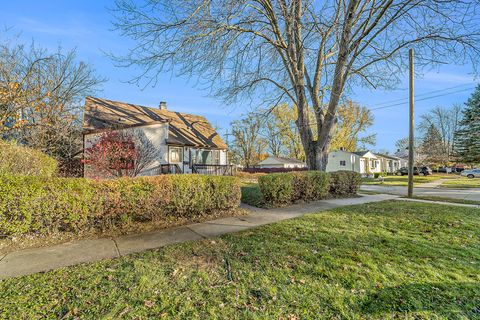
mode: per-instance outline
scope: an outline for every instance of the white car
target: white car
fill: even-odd
[[[480,169],[474,169],[470,170],[465,170],[461,172],[461,176],[465,176],[469,178],[480,178]]]

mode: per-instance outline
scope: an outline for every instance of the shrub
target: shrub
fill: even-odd
[[[53,158],[37,150],[17,145],[12,142],[7,142],[0,140],[0,174],[25,175],[41,176],[48,177],[54,175],[57,169],[57,161]]]
[[[361,175],[358,173],[350,171],[339,171],[330,173],[330,194],[337,196],[342,196],[355,195],[360,187],[361,181]]]
[[[387,174],[386,172],[375,172],[374,174],[374,178],[377,179],[380,177],[384,177],[388,175]]]
[[[329,186],[329,174],[323,172],[317,171],[307,171],[305,172],[294,172],[290,173],[294,176],[294,201],[299,200],[311,201],[324,199],[328,196]]]
[[[298,200],[310,201],[323,199],[328,196],[329,184],[329,174],[317,171],[305,171],[303,172],[279,173],[269,174],[259,178],[259,186],[265,203],[272,206],[279,206],[289,204]]]
[[[294,199],[294,176],[289,173],[273,173],[275,174],[270,174],[259,177],[259,186],[264,200],[267,204],[279,206],[284,205],[291,203]]]
[[[236,208],[240,201],[240,187],[238,179],[234,177],[191,175],[165,175],[153,177],[125,178],[113,180],[94,181],[81,178],[54,178],[1,175],[0,180],[0,234],[4,236],[31,233],[43,234],[65,231],[79,233],[90,230],[103,230],[124,226],[130,223],[165,219],[169,221],[181,218],[192,219],[197,217],[211,215]]]

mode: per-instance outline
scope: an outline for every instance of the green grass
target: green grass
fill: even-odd
[[[384,182],[378,179],[368,178],[362,178],[362,185],[376,185],[399,186],[408,186],[408,176],[399,176],[393,175],[384,177]],[[459,178],[459,176],[453,175],[443,175],[433,174],[435,175],[423,176],[414,176],[414,184],[417,185],[424,183],[432,182],[436,180],[443,179],[450,179],[454,180]]]
[[[264,205],[262,197],[258,183],[242,183],[241,190],[242,195],[240,200],[244,203],[257,207],[263,207]]]
[[[454,203],[467,204],[480,205],[480,201],[463,199],[450,198],[446,197],[436,196],[413,196],[414,199],[426,200],[435,201],[440,201]]]
[[[280,319],[480,319],[480,216],[477,209],[415,203],[400,203],[392,201],[341,208],[209,240],[169,246],[161,249],[102,262],[77,266],[0,282],[0,317],[7,319],[60,318],[103,319]]]
[[[459,177],[458,179],[445,181],[440,186],[440,187],[447,188],[455,188],[459,189],[468,188],[480,188],[480,178],[476,178],[470,179],[466,177]]]

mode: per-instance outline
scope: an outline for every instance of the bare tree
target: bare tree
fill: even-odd
[[[83,101],[86,95],[93,93],[104,80],[96,75],[94,70],[85,63],[76,61],[76,55],[75,50],[64,52],[60,47],[57,52],[51,53],[32,44],[27,46],[11,40],[6,40],[0,44],[0,136],[5,139],[15,139],[21,143],[40,150],[55,157],[60,160],[70,159],[80,152],[82,147],[81,138],[81,116]]]
[[[237,159],[247,168],[251,167],[255,162],[259,161],[261,156],[264,152],[267,144],[261,135],[262,127],[262,117],[257,114],[250,113],[241,119],[232,122],[232,133],[234,137],[233,151]]]
[[[454,136],[459,127],[459,123],[461,119],[461,115],[462,107],[459,105],[454,105],[450,108],[447,108],[438,106],[421,116],[421,121],[418,128],[424,137],[430,135],[431,137],[433,132],[432,125],[440,135],[442,146],[442,148],[436,148],[437,152],[441,152],[441,156],[445,165],[450,161],[453,154]]]
[[[273,114],[269,113],[264,120],[262,126],[261,135],[267,146],[268,152],[270,154],[277,157],[281,156],[284,152],[284,147],[282,141],[282,137],[278,129],[275,116]]]
[[[298,109],[297,124],[309,169],[325,169],[328,151],[337,108],[346,89],[359,84],[377,88],[390,87],[398,83],[408,64],[407,47],[416,47],[416,68],[430,67],[434,64],[469,61],[476,65],[479,56],[480,18],[478,1],[438,0],[331,0],[322,2],[310,0],[196,0],[192,1],[170,0],[146,0],[139,3],[129,0],[117,0],[114,11],[116,27],[123,36],[133,39],[135,44],[126,56],[117,58],[119,65],[140,67],[143,71],[134,81],[156,82],[161,71],[171,70],[187,76],[198,75],[200,84],[209,86],[213,94],[222,97],[227,101],[234,101],[244,95],[257,98],[262,97],[266,103],[289,101]],[[310,125],[313,121],[316,127],[317,139]],[[313,109],[313,120],[309,109]]]

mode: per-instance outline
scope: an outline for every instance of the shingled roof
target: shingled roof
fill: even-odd
[[[134,127],[169,122],[169,129],[166,144],[223,149],[227,148],[226,144],[211,125],[204,117],[195,115],[155,108],[98,98],[92,97],[86,97],[84,117],[83,125],[84,133],[89,133],[103,131],[110,129],[114,129]]]

